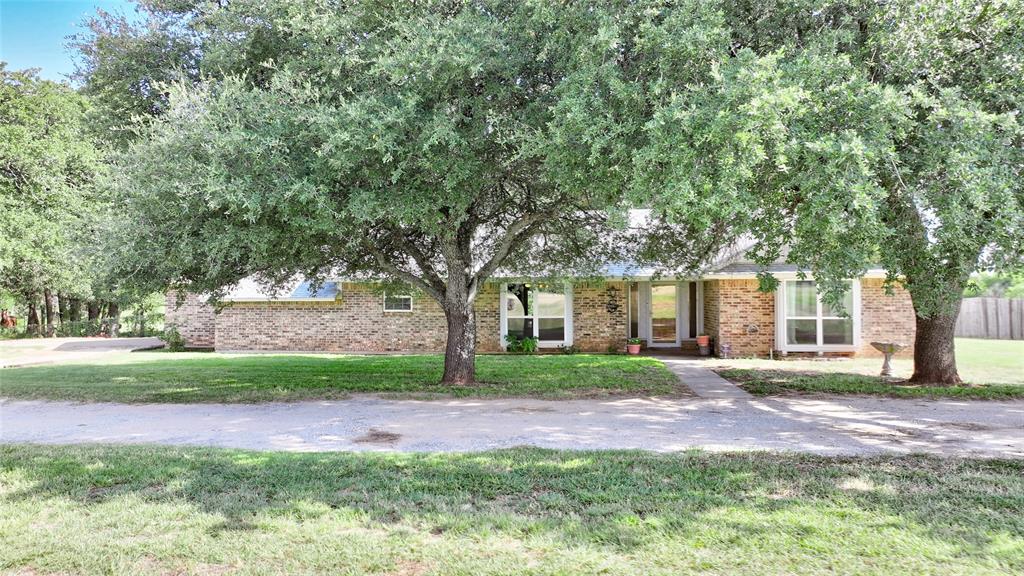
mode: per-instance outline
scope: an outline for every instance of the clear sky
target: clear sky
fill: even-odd
[[[79,24],[99,7],[110,12],[119,12],[130,16],[135,14],[135,8],[130,0],[0,0],[0,60],[8,62],[8,69],[41,68],[41,77],[53,80],[65,80],[74,70],[72,54],[64,47],[67,37],[81,31]]]

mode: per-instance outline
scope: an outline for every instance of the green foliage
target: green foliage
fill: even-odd
[[[527,337],[523,338],[512,334],[505,335],[506,344],[506,349],[509,353],[516,354],[532,354],[536,353],[538,344],[538,339],[533,337]]]
[[[90,286],[89,255],[86,249],[100,204],[94,185],[100,166],[100,154],[82,124],[88,108],[86,100],[66,85],[40,79],[33,71],[10,71],[0,62],[0,215],[0,288],[21,302],[30,297],[39,298],[44,286],[56,292],[88,293]]]
[[[1018,116],[1024,97],[1024,8],[1018,0],[999,0],[980,3],[906,0],[882,3],[851,2],[831,3],[779,1],[765,3],[723,2],[720,27],[728,38],[728,48],[711,56],[704,75],[668,68],[673,58],[669,49],[645,55],[645,65],[662,71],[647,88],[651,114],[637,152],[633,193],[638,200],[656,206],[655,215],[672,230],[720,237],[718,245],[709,242],[701,256],[713,255],[741,234],[749,235],[753,259],[764,266],[783,258],[814,274],[826,302],[839,304],[845,280],[879,263],[910,290],[919,317],[950,316],[971,273],[983,269],[1019,270],[1024,263],[1024,136]],[[669,241],[651,242],[649,258],[679,269],[698,265]],[[761,286],[772,290],[774,279],[764,274]],[[684,20],[687,26],[701,19],[694,15]]]
[[[166,349],[171,352],[183,352],[185,349],[185,341],[179,331],[174,327],[170,327],[164,331],[160,338],[165,342]]]
[[[1024,298],[1024,273],[1012,274],[998,274],[986,272],[972,276],[965,295],[971,297],[981,296],[1009,298]]]
[[[150,24],[134,28],[104,21],[82,40],[86,92],[96,97],[98,109],[132,133],[110,182],[131,218],[112,244],[122,272],[149,289],[170,282],[213,293],[251,274],[273,284],[299,274],[320,278],[329,273],[368,275],[406,282],[448,306],[446,293],[458,300],[472,299],[481,283],[503,264],[536,270],[597,269],[600,254],[617,246],[606,240],[612,216],[621,210],[621,176],[596,179],[589,158],[596,154],[626,153],[604,149],[607,136],[596,132],[565,147],[563,124],[579,113],[579,86],[592,77],[595,62],[579,63],[577,47],[597,33],[612,9],[602,6],[595,13],[529,2],[405,3],[359,3],[341,8],[315,1],[242,1],[227,7],[149,2]],[[169,84],[152,93],[124,83],[140,76]],[[128,111],[148,113],[145,122],[128,123]],[[531,239],[544,236],[544,249]]]
[[[639,338],[631,338],[627,339],[627,344],[634,345],[638,345],[643,343],[643,339]]]

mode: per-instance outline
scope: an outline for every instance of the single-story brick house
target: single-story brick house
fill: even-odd
[[[533,282],[493,280],[486,285],[475,302],[478,348],[480,352],[503,352],[506,334],[538,337],[540,347],[575,346],[582,351],[599,352],[623,348],[627,338],[639,337],[652,349],[696,350],[695,336],[710,335],[719,354],[725,344],[733,356],[765,356],[775,354],[875,355],[870,341],[898,341],[911,346],[916,322],[908,292],[898,287],[889,295],[883,287],[884,270],[873,270],[852,282],[846,306],[852,315],[842,318],[820,302],[812,279],[800,280],[795,267],[779,264],[771,270],[780,281],[780,289],[772,294],[759,292],[754,264],[741,260],[727,263],[694,280],[658,279],[639,271],[610,270],[603,280],[557,285]],[[368,283],[336,280],[311,293],[309,283],[299,283],[285,296],[269,296],[251,282],[244,282],[226,297],[226,305],[217,313],[200,295],[188,294],[180,307],[175,294],[167,294],[166,325],[177,327],[189,346],[214,348],[221,351],[413,352],[443,352],[447,328],[442,310],[428,295],[385,294]]]

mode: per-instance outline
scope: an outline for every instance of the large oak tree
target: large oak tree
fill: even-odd
[[[636,196],[662,207],[670,221],[706,230],[709,215],[725,218],[755,241],[750,255],[765,267],[782,257],[814,275],[824,300],[838,307],[849,279],[880,263],[889,273],[889,282],[907,287],[916,313],[914,382],[958,384],[953,333],[962,295],[972,272],[983,270],[1020,270],[1024,265],[1024,137],[1019,116],[1024,95],[1024,7],[1019,0],[975,2],[904,0],[881,2],[815,2],[780,0],[755,3],[726,1],[720,4],[730,57],[722,60],[712,81],[696,85],[686,77],[664,76],[664,99],[655,103],[637,161]],[[777,281],[765,272],[761,288],[773,290]]]
[[[623,215],[622,189],[632,151],[617,131],[619,110],[591,106],[606,101],[600,91],[640,92],[620,79],[614,44],[597,53],[579,48],[608,40],[601,32],[607,21],[620,17],[617,7],[590,3],[557,7],[545,2],[343,2],[305,1],[148,3],[157,23],[134,30],[114,18],[95,22],[84,69],[88,90],[113,116],[142,111],[113,172],[119,202],[131,219],[118,241],[125,277],[217,295],[239,279],[253,274],[274,285],[299,274],[316,279],[339,275],[405,282],[436,300],[446,314],[448,330],[444,382],[472,383],[476,340],[473,304],[486,280],[502,267],[512,272],[592,273],[615,247],[611,236]],[[108,68],[134,70],[123,58],[148,46],[170,46],[170,53],[147,54],[158,64],[186,53],[177,72],[160,67],[133,80],[111,74]],[[163,35],[186,29],[174,42],[143,42],[151,34]],[[619,158],[602,170],[593,158]],[[108,87],[121,95],[104,100]]]

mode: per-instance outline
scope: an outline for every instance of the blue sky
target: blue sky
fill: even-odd
[[[98,8],[111,12],[120,12],[130,16],[135,13],[134,4],[128,0],[0,0],[0,60],[8,62],[8,69],[41,68],[40,76],[53,80],[65,80],[74,70],[72,54],[64,47],[67,37],[80,31],[79,23]]]

